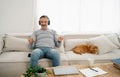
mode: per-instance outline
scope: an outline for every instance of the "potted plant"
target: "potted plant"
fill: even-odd
[[[39,66],[36,66],[32,67],[34,66],[29,66],[27,69],[26,73],[22,75],[24,75],[26,77],[46,77],[47,74],[50,73],[48,70],[43,67]]]
[[[39,77],[46,77],[47,71],[46,69],[42,67],[43,68],[38,68],[37,73],[36,71],[36,76]]]

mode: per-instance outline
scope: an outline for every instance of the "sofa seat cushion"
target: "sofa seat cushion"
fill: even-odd
[[[80,55],[81,54],[77,54],[72,51],[66,52],[66,55],[70,64],[83,64],[88,63],[88,58],[94,58],[95,59],[95,63],[99,63],[110,62],[111,59],[119,58],[120,56],[120,49],[116,49],[116,50],[103,54],[99,55],[92,54],[88,54],[88,53]]]
[[[0,57],[0,62],[27,62],[31,59],[28,57],[28,53],[30,52],[5,52],[1,54]]]
[[[52,61],[49,59],[43,58],[45,59],[41,59],[40,58],[39,63],[41,66],[46,66],[47,67],[52,66]],[[60,53],[61,63],[61,65],[68,65],[68,63],[69,65],[68,60],[65,54],[64,53]]]
[[[29,56],[28,58],[28,53],[31,53],[29,52],[5,52],[1,54],[0,57],[0,63],[4,63],[8,62],[6,63],[20,62],[29,62],[30,60]],[[64,53],[60,53],[61,59],[61,65],[66,64],[68,64],[67,59],[67,58]],[[51,65],[51,60],[44,58],[45,59],[40,59],[39,62],[41,65],[45,65],[47,62],[49,66],[49,62]]]

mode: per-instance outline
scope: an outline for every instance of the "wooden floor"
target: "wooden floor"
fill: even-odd
[[[96,76],[97,77],[120,77],[120,70],[115,68],[116,67],[113,67],[112,63],[103,63],[105,64],[101,63],[103,64],[95,64],[94,67],[98,67],[107,72],[109,72],[107,74]],[[70,75],[60,76],[56,76],[54,75],[53,70],[52,68],[48,68],[51,72],[52,73],[46,76],[49,77],[86,77],[81,73],[80,73],[77,75]],[[73,65],[79,69],[88,68],[88,66],[86,65]],[[64,66],[63,65],[63,67],[64,67]]]

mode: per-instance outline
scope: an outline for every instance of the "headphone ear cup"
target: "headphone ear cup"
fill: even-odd
[[[48,25],[50,25],[50,21],[48,21]]]
[[[40,21],[39,20],[39,25],[41,25]]]

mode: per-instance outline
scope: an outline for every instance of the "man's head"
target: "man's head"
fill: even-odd
[[[48,17],[49,16],[43,15],[39,18],[39,25],[44,26],[50,25],[50,21]]]

